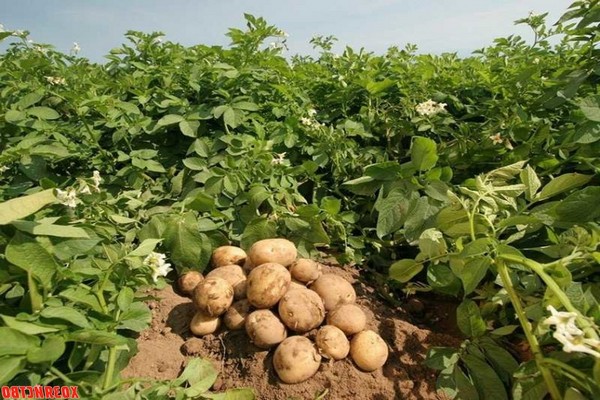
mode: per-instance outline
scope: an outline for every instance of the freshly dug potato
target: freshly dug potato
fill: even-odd
[[[209,272],[206,276],[206,278],[217,277],[222,278],[229,282],[234,290],[234,299],[241,299],[246,297],[246,275],[243,270],[241,266],[235,264],[231,264],[216,268]]]
[[[323,274],[309,287],[320,295],[323,300],[326,310],[330,311],[342,304],[347,304],[354,303],[356,299],[356,294],[354,289],[350,283],[343,278],[333,274]]]
[[[290,290],[283,296],[279,302],[278,311],[281,319],[287,327],[296,332],[304,333],[317,327],[323,322],[325,315],[325,311],[323,303],[319,295],[315,292],[305,288]]]
[[[248,251],[248,257],[250,258],[252,266],[255,268],[265,263],[277,263],[286,267],[292,264],[296,260],[297,254],[297,250],[294,244],[286,239],[277,238],[275,239],[265,239],[254,243]]]
[[[291,282],[291,276],[288,270],[282,265],[275,263],[265,263],[253,269],[248,276],[247,281],[247,297],[251,305],[257,308],[262,309],[270,308],[276,304],[286,292]]]
[[[298,281],[305,283],[310,283],[316,280],[320,277],[322,273],[320,264],[314,261],[309,259],[304,259],[302,258],[295,261],[290,267],[290,271],[292,278]]]
[[[358,367],[365,371],[373,371],[384,365],[388,356],[388,349],[387,345],[379,335],[373,331],[369,330],[365,330],[357,334],[352,338],[350,346],[350,355]]]
[[[258,347],[266,349],[270,348],[283,341],[287,336],[286,328],[276,315],[269,310],[258,310],[249,314],[246,318],[245,325],[246,331],[252,342]]]
[[[350,350],[350,343],[342,330],[335,326],[331,325],[322,326],[317,333],[315,341],[320,353],[326,358],[330,358],[336,360],[344,359],[348,354]]]
[[[364,330],[366,325],[366,315],[360,307],[354,304],[342,304],[330,312],[327,317],[327,324],[336,326],[349,336],[355,334]]]
[[[288,292],[292,290],[301,289],[307,289],[307,288],[303,283],[296,281],[293,280],[291,281],[287,291]]]
[[[226,312],[233,302],[234,291],[232,287],[225,279],[217,277],[212,277],[205,279],[196,286],[192,295],[192,299],[199,311],[211,316],[218,316]]]
[[[200,272],[196,271],[189,271],[182,275],[178,280],[178,286],[181,292],[186,295],[190,296],[197,284],[201,282],[204,278]]]
[[[241,266],[245,263],[247,256],[246,252],[242,249],[238,247],[234,246],[221,246],[213,251],[211,259],[211,264],[216,268],[221,267],[227,265],[236,264]]]
[[[223,317],[223,320],[228,329],[233,330],[238,330],[243,329],[245,325],[245,321],[247,317],[250,312],[250,304],[246,299],[245,299],[234,302],[232,305],[226,312]]]
[[[202,312],[197,312],[194,316],[190,324],[190,329],[193,334],[197,336],[202,336],[213,333],[217,330],[220,326],[221,321],[219,317],[210,316]]]
[[[282,342],[275,351],[273,359],[274,369],[281,380],[286,383],[298,383],[306,380],[316,373],[320,365],[321,357],[316,350],[312,342],[307,338],[300,336],[292,336]]]

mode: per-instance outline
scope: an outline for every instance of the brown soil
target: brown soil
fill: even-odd
[[[333,400],[343,399],[378,400],[405,399],[444,399],[443,395],[436,392],[435,385],[436,377],[433,371],[421,365],[428,348],[435,346],[457,346],[461,341],[453,332],[446,330],[447,320],[454,312],[439,308],[439,304],[423,300],[424,310],[417,306],[422,322],[433,312],[440,321],[441,330],[436,326],[432,328],[420,327],[410,323],[411,316],[401,308],[394,308],[378,300],[372,288],[357,280],[358,272],[350,268],[325,267],[326,272],[337,273],[352,282],[357,292],[357,302],[365,310],[370,321],[367,328],[378,332],[389,345],[390,353],[388,360],[382,369],[369,373],[359,371],[349,358],[331,363],[324,361],[316,375],[302,383],[293,385],[285,384],[278,380],[272,366],[272,351],[261,350],[250,343],[244,331],[221,331],[217,334],[196,338],[189,332],[188,325],[194,313],[194,309],[189,299],[176,294],[171,287],[151,293],[162,300],[150,303],[153,313],[153,320],[150,328],[140,334],[138,341],[139,351],[122,375],[127,378],[138,377],[157,379],[172,379],[179,375],[188,358],[199,356],[211,359],[220,372],[219,378],[212,389],[223,390],[238,387],[254,387],[258,399],[314,399],[327,390],[322,399]]]

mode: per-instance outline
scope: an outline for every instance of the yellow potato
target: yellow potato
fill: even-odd
[[[326,311],[330,311],[342,304],[354,303],[356,299],[356,294],[354,289],[350,283],[343,278],[333,274],[322,274],[310,287],[310,289],[318,293],[323,300]]]
[[[364,330],[366,325],[366,316],[362,309],[355,304],[342,304],[330,312],[327,317],[327,324],[335,326],[342,330],[346,335],[350,336]]]
[[[223,320],[227,328],[231,330],[238,330],[243,329],[245,325],[245,321],[250,312],[251,305],[246,299],[245,299],[234,302],[232,305],[226,312],[223,317]]]
[[[286,239],[277,238],[275,239],[265,239],[254,243],[248,251],[248,257],[250,258],[252,267],[256,267],[266,263],[277,263],[286,267],[292,264],[296,260],[297,254],[297,250],[294,243]]]
[[[358,367],[363,370],[368,372],[376,370],[384,365],[388,356],[388,347],[384,340],[376,333],[370,330],[365,330],[357,334],[352,338],[350,346],[350,355]]]
[[[349,354],[350,348],[350,343],[342,330],[335,326],[331,325],[326,325],[321,327],[317,333],[315,341],[320,353],[326,358],[331,358],[335,360],[340,360],[345,358]]]
[[[211,316],[218,316],[226,312],[233,302],[234,291],[232,287],[225,279],[217,277],[210,278],[206,278],[196,286],[192,295],[192,299],[199,311]]]
[[[316,292],[303,288],[289,291],[280,299],[278,309],[280,318],[288,328],[296,332],[304,333],[317,327],[323,322],[325,315],[325,311],[322,300]]]
[[[221,246],[213,251],[211,259],[211,264],[216,268],[221,267],[227,265],[236,264],[241,266],[245,263],[247,256],[246,252],[242,249],[238,247],[234,246]]]
[[[253,269],[248,276],[247,281],[247,297],[251,305],[260,309],[272,308],[277,303],[286,292],[291,282],[291,276],[288,270],[280,264],[272,263],[265,263]]]
[[[213,333],[217,331],[219,327],[221,322],[219,317],[215,317],[205,314],[201,312],[197,312],[194,316],[190,324],[190,330],[194,335],[198,336],[202,336]]]
[[[286,383],[298,383],[307,380],[316,373],[320,365],[321,357],[316,350],[312,342],[307,338],[300,336],[292,336],[283,341],[276,349],[273,358],[274,369],[281,380]]]
[[[190,296],[197,284],[201,282],[204,278],[200,272],[196,271],[189,271],[182,275],[178,280],[178,286],[181,292],[186,295]]]
[[[252,342],[258,347],[265,349],[272,347],[281,342],[287,337],[287,332],[285,327],[283,324],[275,314],[269,310],[258,310],[249,314],[246,319],[245,324],[246,331]]]
[[[320,277],[322,273],[322,269],[320,264],[312,260],[300,258],[293,263],[290,267],[290,271],[292,278],[298,281],[306,284],[314,281]]]
[[[216,268],[209,272],[206,276],[206,278],[218,277],[224,279],[230,283],[234,290],[234,299],[241,299],[246,297],[246,275],[243,270],[241,266],[233,264],[231,265],[227,265]]]

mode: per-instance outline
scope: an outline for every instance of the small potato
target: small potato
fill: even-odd
[[[211,316],[218,316],[226,312],[233,302],[234,291],[232,287],[225,279],[217,277],[212,277],[205,279],[196,286],[192,295],[192,299],[199,311]]]
[[[220,325],[221,321],[219,317],[215,317],[207,315],[201,312],[197,312],[194,316],[190,324],[190,329],[193,334],[197,336],[202,336],[216,332]]]
[[[250,312],[250,304],[246,299],[245,299],[234,302],[232,305],[226,312],[223,317],[223,320],[227,328],[231,330],[238,330],[243,329],[245,325],[245,321]]]
[[[310,289],[318,293],[321,297],[323,299],[326,311],[330,311],[342,304],[347,304],[354,303],[356,299],[356,294],[354,289],[350,283],[343,278],[333,274],[322,274],[310,287]]]
[[[283,324],[275,314],[269,310],[258,310],[249,314],[246,319],[245,324],[246,331],[252,342],[258,347],[265,349],[272,347],[281,342],[287,337],[287,332],[285,327]]]
[[[221,246],[213,251],[211,259],[211,264],[216,268],[221,267],[227,265],[236,264],[241,266],[245,263],[247,256],[246,252],[242,249],[238,247],[234,246]]]
[[[286,239],[278,238],[276,239],[265,239],[254,243],[248,251],[248,256],[251,260],[251,264],[254,268],[265,263],[277,263],[286,267],[292,264],[296,260],[297,254],[297,250],[294,244]]]
[[[307,338],[300,336],[293,336],[283,341],[276,349],[273,358],[274,369],[281,380],[286,383],[298,383],[307,380],[316,373],[320,365],[321,357],[316,350],[312,342]]]
[[[327,317],[327,324],[336,326],[349,336],[355,334],[364,330],[366,325],[366,315],[360,307],[354,304],[342,304],[329,313]]]
[[[314,261],[309,259],[304,259],[302,258],[295,261],[290,267],[290,271],[292,278],[298,281],[305,283],[310,283],[316,280],[320,277],[322,273],[320,264]]]
[[[357,334],[352,338],[350,346],[350,355],[358,367],[363,370],[368,372],[376,370],[384,365],[388,356],[388,349],[387,345],[379,335],[373,331],[369,330],[365,330]]]
[[[322,326],[317,333],[315,341],[320,353],[326,358],[330,358],[336,360],[344,359],[348,354],[350,350],[350,343],[342,330],[335,326],[331,325]]]
[[[265,309],[273,307],[287,291],[291,281],[291,276],[288,270],[280,264],[274,263],[265,263],[253,269],[248,276],[247,281],[247,297],[251,305],[260,309]]]
[[[178,286],[181,292],[186,295],[190,296],[197,285],[199,283],[204,279],[203,275],[197,271],[189,271],[179,277],[178,282]]]
[[[234,299],[242,299],[246,297],[246,275],[243,270],[241,266],[233,264],[227,265],[216,268],[209,272],[206,276],[206,278],[217,277],[224,279],[230,283],[234,290]]]
[[[316,292],[304,288],[291,290],[284,295],[279,302],[278,311],[281,319],[287,327],[296,332],[303,333],[311,330],[317,327],[323,322],[325,315],[325,310],[322,300]]]

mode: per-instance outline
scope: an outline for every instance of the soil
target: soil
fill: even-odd
[[[325,399],[330,400],[347,399],[372,400],[409,399],[446,399],[435,387],[436,373],[421,364],[431,346],[458,346],[461,340],[456,331],[454,304],[424,297],[420,300],[412,301],[409,308],[412,315],[400,307],[393,307],[377,299],[374,289],[358,280],[358,270],[348,267],[336,267],[326,266],[323,271],[341,275],[353,284],[357,293],[357,303],[366,311],[369,321],[367,328],[378,332],[389,345],[390,354],[386,364],[379,370],[370,373],[359,371],[350,358],[334,362],[323,361],[319,370],[311,379],[298,384],[285,384],[278,380],[272,366],[272,351],[265,351],[252,345],[244,331],[227,331],[223,329],[216,334],[198,338],[189,333],[188,325],[194,313],[194,307],[189,299],[178,294],[170,287],[151,293],[160,300],[149,303],[153,313],[153,320],[150,328],[140,334],[137,340],[139,351],[122,374],[126,378],[172,379],[178,376],[189,358],[198,356],[211,359],[219,371],[219,377],[212,389],[219,391],[239,387],[253,387],[258,399]],[[426,326],[422,323],[426,321],[435,321],[434,326]],[[308,333],[307,337],[314,337],[314,331]]]

